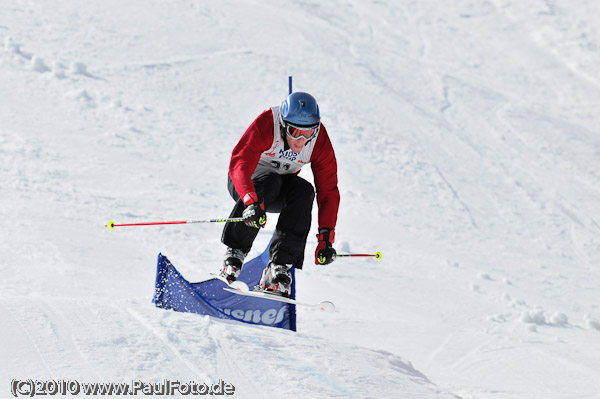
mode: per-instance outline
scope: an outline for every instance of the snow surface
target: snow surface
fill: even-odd
[[[600,48],[600,2],[589,0],[391,1],[225,1],[89,0],[84,2],[11,0],[0,7],[0,215],[2,221],[0,315],[0,395],[8,398],[11,379],[77,379],[83,382],[179,379],[211,383],[223,379],[236,386],[235,397],[586,398],[600,398]],[[310,263],[316,242],[310,234],[305,269],[297,274],[298,299],[310,302],[331,299],[338,307],[334,314],[298,308],[298,334],[157,309],[151,303],[157,253],[164,252],[190,281],[200,281],[219,268],[223,252],[220,224],[106,229],[104,223],[199,219],[228,216],[232,203],[225,186],[229,153],[247,126],[262,110],[280,103],[287,94],[287,75],[293,75],[295,89],[311,92],[318,100],[338,157],[341,201],[336,246],[340,252],[383,252],[383,260],[342,259],[324,268]],[[263,251],[276,223],[273,215],[250,255]]]

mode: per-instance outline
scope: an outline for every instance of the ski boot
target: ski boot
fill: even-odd
[[[225,254],[224,259],[223,267],[220,273],[220,276],[225,278],[231,283],[235,281],[239,276],[241,272],[246,255],[248,254],[241,251],[243,250],[230,248],[228,247]]]
[[[257,288],[260,291],[271,294],[278,295],[285,297],[289,297],[291,292],[292,277],[289,269],[293,266],[289,265],[282,265],[276,264],[271,261],[268,265],[268,267],[264,269],[259,285]]]

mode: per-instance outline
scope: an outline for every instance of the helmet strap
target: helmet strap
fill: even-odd
[[[279,131],[282,141],[283,139],[284,145],[284,151],[286,151],[290,149],[290,147],[287,140],[287,136],[285,130],[285,128],[280,120],[278,123],[279,125]]]

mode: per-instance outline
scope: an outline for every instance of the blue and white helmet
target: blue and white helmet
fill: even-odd
[[[312,133],[309,137],[307,131],[304,138],[309,140],[315,137],[318,133],[320,126],[320,112],[317,102],[314,97],[307,93],[303,92],[294,92],[287,97],[283,102],[280,108],[279,115],[279,120],[282,128],[291,138],[298,138],[298,135],[294,133],[297,129],[306,130],[311,130]]]

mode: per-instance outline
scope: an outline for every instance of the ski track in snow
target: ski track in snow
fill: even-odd
[[[3,222],[1,320],[2,387],[14,378],[77,379],[83,382],[179,379],[211,383],[222,379],[236,385],[236,397],[335,397],[598,398],[600,309],[598,292],[600,256],[600,120],[600,35],[596,22],[600,6],[590,0],[452,2],[289,2],[200,4],[185,2],[57,2],[51,6],[18,0],[0,13],[0,216]],[[337,154],[342,201],[336,235],[338,252],[383,251],[383,261],[347,259],[324,268],[312,266],[315,235],[309,235],[305,268],[297,274],[298,300],[336,302],[332,315],[298,307],[298,334],[155,309],[151,303],[157,252],[167,253],[185,277],[196,282],[218,268],[222,255],[219,226],[152,227],[109,232],[102,226],[109,220],[129,221],[170,220],[227,216],[232,205],[224,185],[230,152],[246,127],[260,111],[283,100],[291,73],[296,88],[316,95]],[[263,251],[276,224],[273,216],[249,256]],[[302,30],[288,22],[303,19]]]

